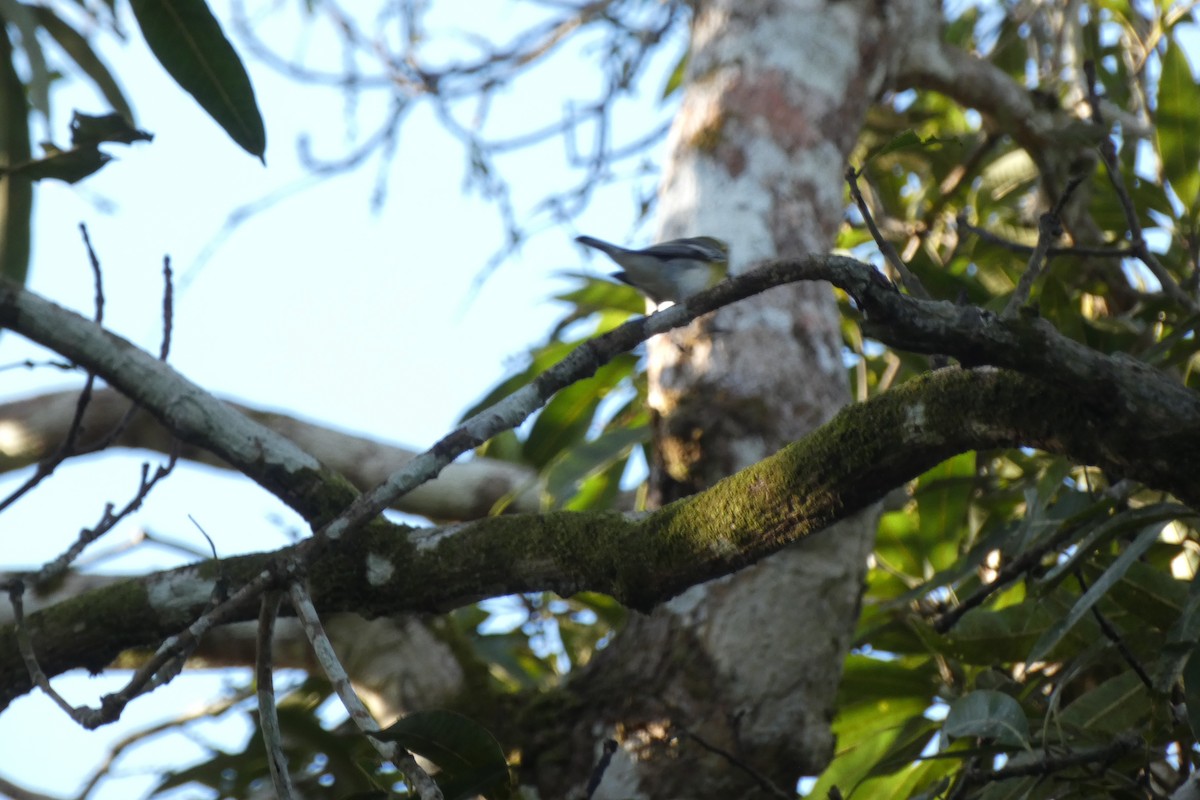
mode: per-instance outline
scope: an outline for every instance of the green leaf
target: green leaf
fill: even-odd
[[[1159,154],[1162,161],[1163,176],[1171,185],[1180,201],[1187,207],[1190,216],[1197,212],[1197,196],[1200,191],[1200,127],[1200,92],[1183,48],[1169,35],[1166,50],[1163,54],[1157,101],[1156,126]]]
[[[924,564],[939,570],[947,568],[955,562],[958,551],[958,542],[964,537],[967,521],[967,513],[975,483],[976,467],[976,455],[972,450],[949,459],[921,476],[915,494],[919,518],[919,540]]]
[[[56,179],[72,184],[96,172],[112,159],[95,145],[88,145],[67,150],[62,150],[49,143],[43,143],[42,147],[48,153],[44,157],[14,165],[10,168],[0,171],[0,174],[29,181],[48,179]]]
[[[1105,682],[1076,700],[1063,711],[1058,719],[1064,726],[1096,736],[1103,736],[1120,732],[1137,726],[1151,711],[1150,699],[1146,687],[1131,669]]]
[[[898,737],[905,731],[910,719],[920,717],[929,704],[921,699],[897,698],[892,700],[866,704],[853,709],[840,709],[834,724],[838,750],[834,760],[822,774],[810,793],[810,797],[826,797],[831,787],[836,786],[844,789],[855,786],[870,769],[884,757]]]
[[[1042,635],[1032,649],[1027,658],[1027,663],[1044,659],[1065,634],[1102,598],[1115,583],[1119,581],[1134,562],[1156,541],[1163,526],[1160,522],[1147,526],[1100,577],[1088,589],[1071,608],[1066,617],[1057,623]]]
[[[32,205],[32,182],[26,178],[0,175],[0,277],[23,286],[26,280],[30,256]],[[0,168],[28,161],[31,157],[29,125],[29,112],[24,86],[14,66],[14,53],[7,29],[0,25]]]
[[[82,72],[90,78],[114,110],[130,123],[134,122],[134,113],[116,80],[108,68],[95,52],[86,38],[55,14],[51,8],[40,5],[30,7],[40,26],[53,38],[67,55],[72,59]]]
[[[1200,654],[1200,646],[1195,646],[1192,650],[1182,673],[1184,696],[1186,703],[1188,722],[1195,740],[1200,741]]]
[[[1055,584],[1088,559],[1102,546],[1119,536],[1130,535],[1144,526],[1159,522],[1166,522],[1189,513],[1185,507],[1169,503],[1161,503],[1150,506],[1125,510],[1111,517],[1098,519],[1081,527],[1081,532],[1086,532],[1087,536],[1078,541],[1074,550],[1047,571],[1040,579],[1040,583],[1047,586]]]
[[[682,87],[686,73],[686,69],[690,59],[691,52],[689,48],[682,53],[671,71],[660,95],[660,100],[665,100],[669,98]]]
[[[204,0],[131,0],[131,5],[140,29],[154,55],[179,85],[191,94],[212,118],[221,125],[235,142],[249,153],[263,159],[266,145],[265,130],[250,80],[240,59]]]
[[[952,704],[943,725],[944,732],[951,737],[981,737],[993,740],[1000,744],[1021,747],[1027,745],[1030,739],[1028,721],[1019,703],[1006,693],[990,690],[978,690],[961,697]]]
[[[111,156],[99,150],[98,145],[107,142],[130,144],[135,141],[152,141],[152,135],[132,127],[124,117],[116,113],[100,116],[92,116],[76,112],[72,121],[72,148],[63,150],[48,142],[41,143],[45,154],[42,158],[24,161],[7,168],[0,167],[0,175],[18,176],[26,181],[54,179],[72,184],[96,172],[111,160]]]
[[[89,115],[76,111],[71,124],[72,142],[74,146],[93,145],[107,142],[129,144],[138,141],[153,141],[153,136],[147,132],[134,128],[124,116],[118,113],[95,116]]]
[[[624,353],[598,369],[594,376],[560,390],[544,407],[534,423],[524,446],[525,462],[540,468],[583,439],[595,421],[595,413],[601,400],[634,372],[638,358]]]
[[[39,23],[30,6],[11,0],[0,0],[0,19],[20,32],[21,51],[29,73],[29,79],[24,89],[33,108],[43,115],[46,120],[50,120],[50,87],[53,77],[47,65],[38,37]]]
[[[989,665],[1004,661],[1021,661],[1041,636],[1061,619],[1067,607],[1059,593],[1034,602],[1025,602],[996,610],[988,608],[976,608],[964,615],[945,640],[943,648],[970,664]]]
[[[864,165],[874,159],[891,153],[905,150],[934,148],[946,144],[962,145],[961,141],[956,137],[921,136],[911,128],[900,132],[869,155],[864,161]]]
[[[377,739],[395,742],[406,749],[429,760],[440,769],[435,778],[446,800],[460,800],[481,794],[490,799],[511,797],[511,780],[504,754],[499,744],[485,728],[463,715],[441,710],[412,712],[388,728],[371,735]]]
[[[595,438],[570,447],[551,463],[546,471],[546,490],[557,502],[564,502],[572,496],[586,477],[604,470],[619,461],[624,462],[633,446],[649,441],[651,437],[648,427],[642,425],[631,428],[617,428],[603,432]]]

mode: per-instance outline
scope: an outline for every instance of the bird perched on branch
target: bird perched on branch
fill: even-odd
[[[615,278],[636,288],[657,304],[667,301],[680,301],[714,285],[727,277],[729,246],[724,241],[708,236],[671,240],[639,250],[628,249],[588,236],[578,236],[576,242],[605,253],[625,270],[612,274]]]

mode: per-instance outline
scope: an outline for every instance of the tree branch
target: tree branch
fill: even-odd
[[[500,504],[509,512],[532,512],[540,509],[540,483],[535,470],[522,465],[478,457],[468,462],[451,464],[438,478],[414,490],[396,503],[395,509],[439,520],[471,519],[486,515]],[[326,466],[342,474],[362,491],[377,485],[415,456],[416,451],[339,431],[284,414],[224,401],[229,407],[300,446]],[[24,468],[51,456],[57,443],[65,437],[78,392],[65,390],[0,404],[0,427],[5,431],[7,444],[0,456],[0,473]],[[92,439],[116,427],[131,404],[112,388],[96,389],[82,419],[81,448],[90,453]],[[117,447],[143,449],[170,455],[175,437],[151,414],[138,410],[111,444]],[[198,445],[185,445],[179,452],[180,459],[225,469],[233,468],[230,463]]]
[[[854,513],[953,454],[973,449],[1028,445],[1116,469],[1154,484],[1169,461],[1171,483],[1156,483],[1185,498],[1200,499],[1200,428],[1184,421],[1151,437],[1155,422],[1057,383],[995,369],[945,370],[906,383],[865,403],[849,407],[813,434],[707,490],[637,520],[614,513],[555,513],[491,518],[445,528],[410,530],[379,523],[352,534],[327,551],[308,578],[314,601],[321,612],[352,610],[367,616],[406,611],[439,611],[501,594],[550,590],[566,596],[585,590],[604,592],[635,609],[647,610],[690,586],[739,569]],[[211,564],[198,564],[109,587],[29,616],[26,622],[47,675],[82,666],[100,670],[123,649],[161,640],[201,613],[215,577]],[[30,690],[11,627],[0,630],[0,706]],[[274,554],[254,554],[221,562],[234,586],[248,581],[290,548]],[[1097,429],[1111,433],[1111,445],[1098,443]],[[1163,441],[1178,447],[1168,459],[1161,454]],[[248,606],[230,618],[252,618],[255,609]]]

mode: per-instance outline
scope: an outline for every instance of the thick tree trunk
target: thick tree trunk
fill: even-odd
[[[595,797],[732,798],[790,794],[800,776],[819,772],[833,752],[830,725],[839,673],[853,631],[875,519],[868,514],[732,577],[694,588],[651,615],[636,617],[576,686],[590,706],[576,724],[575,746],[587,754],[611,736],[621,745]],[[887,23],[874,2],[724,0],[697,4],[686,94],[675,124],[660,195],[660,240],[689,235],[713,235],[731,241],[735,273],[765,257],[828,250],[844,213],[842,172],[867,110],[882,86],[886,71]],[[849,399],[836,306],[828,284],[776,288],[650,344],[651,403],[658,419],[653,487],[663,503],[698,490],[778,449],[826,421]],[[567,788],[543,786],[547,797]]]

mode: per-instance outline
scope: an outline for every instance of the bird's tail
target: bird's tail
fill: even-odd
[[[611,256],[616,254],[625,252],[627,249],[589,236],[577,236],[575,241],[586,246],[599,250]]]

